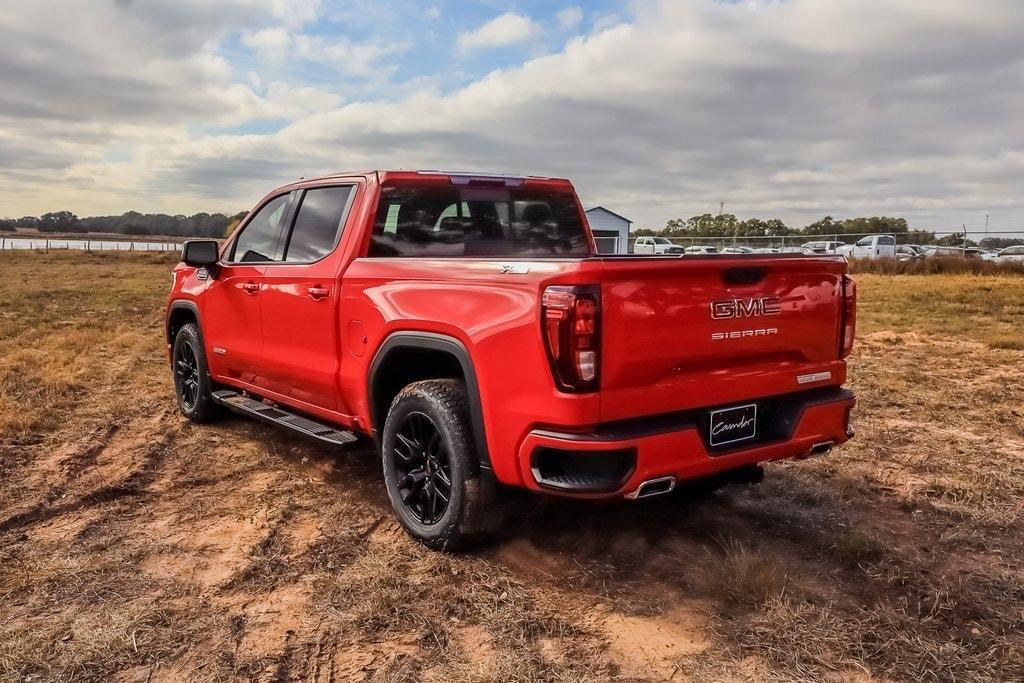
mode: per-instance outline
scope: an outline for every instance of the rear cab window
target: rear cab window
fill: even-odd
[[[479,187],[451,185],[406,183],[395,181],[382,186],[369,253],[370,257],[495,257],[532,258],[578,256],[590,256],[591,248],[574,193],[550,188],[512,187]]]

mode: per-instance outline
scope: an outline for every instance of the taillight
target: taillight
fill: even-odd
[[[848,357],[852,351],[854,341],[856,322],[856,308],[857,290],[855,281],[849,275],[842,275],[841,331],[839,353],[840,359]]]
[[[565,391],[578,392],[594,391],[598,388],[600,353],[600,291],[598,286],[560,286],[547,286],[542,297],[542,330],[549,359],[554,377],[559,388]]]

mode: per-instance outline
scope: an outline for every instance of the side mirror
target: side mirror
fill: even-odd
[[[217,240],[209,239],[185,240],[182,249],[182,261],[190,266],[200,268],[210,268],[216,265],[219,257]]]

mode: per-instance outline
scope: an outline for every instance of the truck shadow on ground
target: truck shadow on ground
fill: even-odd
[[[865,598],[870,570],[886,563],[921,566],[935,563],[934,552],[921,551],[939,541],[931,525],[920,524],[897,500],[838,474],[824,473],[806,462],[768,465],[766,480],[758,485],[733,484],[715,490],[701,482],[681,485],[671,494],[640,501],[575,501],[511,490],[503,491],[504,522],[493,540],[468,552],[472,556],[499,563],[523,578],[549,580],[586,591],[599,598],[620,600],[642,611],[648,596],[661,592],[752,604],[786,590],[813,595],[814,599]],[[261,428],[260,440],[291,464],[315,473],[339,493],[351,494],[368,507],[367,514],[391,520],[393,513],[382,482],[378,453],[369,441],[345,450],[331,450],[271,428]],[[876,595],[892,590],[885,581],[876,584]]]

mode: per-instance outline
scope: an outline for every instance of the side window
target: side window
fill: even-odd
[[[879,236],[879,245],[895,245],[895,238],[891,236]]]
[[[236,239],[231,258],[232,262],[264,262],[281,260],[283,250],[282,233],[290,202],[290,195],[284,194],[271,200],[251,219]]]
[[[301,201],[287,246],[287,252],[284,260],[288,262],[305,262],[318,260],[332,251],[335,247],[345,209],[353,189],[351,186],[314,188],[306,191]]]

